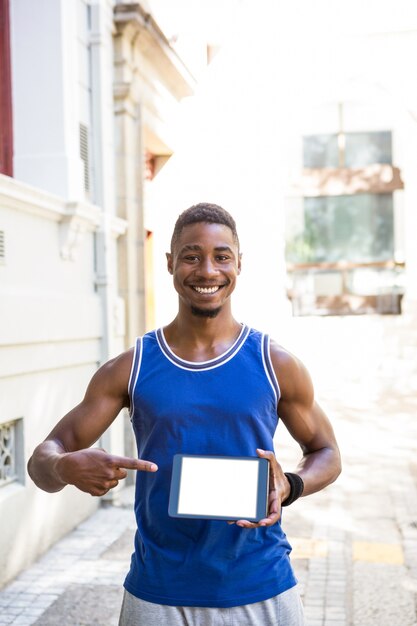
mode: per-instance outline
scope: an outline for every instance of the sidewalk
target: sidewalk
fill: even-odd
[[[393,394],[364,400],[352,389],[345,388],[343,406],[338,398],[327,396],[322,404],[332,419],[342,451],[344,469],[339,481],[322,492],[300,500],[284,511],[283,525],[293,546],[292,558],[303,597],[308,626],[417,626],[416,608],[417,592],[417,397],[403,395],[399,401]],[[48,626],[116,626],[122,595],[122,583],[128,567],[133,540],[134,524],[130,493],[127,489],[121,506],[106,506],[53,547],[47,554],[0,592],[0,624]],[[285,468],[291,469],[300,453],[282,426],[278,428],[276,451]]]
[[[51,548],[47,553],[0,592],[0,624],[51,626],[99,625],[106,626],[117,625],[123,590],[122,586],[127,570],[132,550],[134,529],[134,514],[131,506],[125,504],[121,506],[102,506],[95,514]],[[130,488],[127,492],[133,497]]]

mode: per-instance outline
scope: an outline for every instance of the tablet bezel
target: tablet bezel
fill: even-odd
[[[182,518],[201,519],[224,520],[235,521],[233,520],[245,519],[249,521],[257,522],[267,516],[268,512],[269,478],[269,461],[264,458],[248,456],[222,456],[204,455],[176,454],[173,459],[173,463],[168,511],[169,517]],[[182,464],[183,458],[221,459],[224,460],[247,460],[253,462],[258,462],[258,478],[256,508],[256,517],[241,517],[201,514],[179,513],[178,510],[180,491]]]

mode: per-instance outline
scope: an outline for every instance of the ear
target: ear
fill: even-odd
[[[168,253],[167,251],[166,255],[167,263],[167,267],[168,271],[172,276],[173,272],[173,257],[172,253]]]
[[[241,272],[241,267],[242,253],[239,252],[238,257],[238,268],[237,270],[238,276]]]

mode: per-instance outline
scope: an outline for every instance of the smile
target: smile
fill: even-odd
[[[192,286],[193,290],[197,291],[198,293],[205,294],[211,294],[215,293],[221,288],[220,286],[204,287]]]

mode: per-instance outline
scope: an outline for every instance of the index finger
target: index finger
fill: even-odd
[[[111,459],[113,465],[119,468],[154,472],[158,470],[158,466],[153,462],[140,459],[136,459],[131,457],[127,457],[112,455]]]

